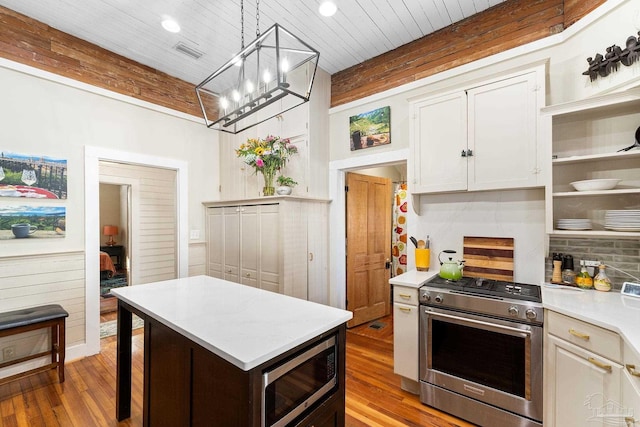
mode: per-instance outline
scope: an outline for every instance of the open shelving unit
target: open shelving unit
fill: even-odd
[[[609,237],[640,238],[640,232],[630,231],[617,231],[604,229],[606,210],[640,209],[640,148],[627,151],[618,151],[633,144],[636,130],[640,125],[640,91],[632,90],[544,108],[542,112],[543,137],[548,138],[547,143],[550,172],[546,186],[546,229],[549,234],[586,237]],[[605,178],[616,178],[622,180],[614,189],[602,191],[575,191],[570,182]],[[586,218],[591,220],[593,226],[592,230],[565,230],[556,228],[557,221],[564,218]]]

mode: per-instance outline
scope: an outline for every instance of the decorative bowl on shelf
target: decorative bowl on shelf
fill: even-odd
[[[586,180],[573,182],[569,183],[578,191],[595,191],[610,190],[616,187],[616,185],[622,180],[618,179],[592,179],[590,180]]]

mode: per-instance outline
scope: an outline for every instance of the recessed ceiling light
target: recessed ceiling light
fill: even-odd
[[[171,18],[167,17],[162,20],[161,24],[163,28],[167,31],[172,33],[176,33],[180,32],[181,29],[179,24],[174,20]]]
[[[324,1],[320,4],[319,9],[319,13],[324,16],[327,17],[333,16],[336,12],[337,8],[336,4],[332,1]]]

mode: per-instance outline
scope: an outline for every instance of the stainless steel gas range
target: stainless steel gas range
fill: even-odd
[[[482,426],[516,426],[521,427],[542,426],[543,311],[540,286],[466,277],[454,282],[436,276],[420,288],[420,398],[423,403]]]

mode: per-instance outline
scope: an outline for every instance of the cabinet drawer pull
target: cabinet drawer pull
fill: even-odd
[[[399,294],[399,298],[400,297],[404,299],[410,299],[411,297],[411,295],[407,294]]]
[[[630,364],[626,364],[625,366],[630,375],[637,377],[640,377],[640,371],[635,370],[635,365]]]
[[[587,360],[594,365],[609,372],[610,374],[612,371],[612,366],[601,362],[595,359],[596,358],[589,357]]]
[[[403,312],[407,313],[411,312],[411,309],[410,308],[400,307],[399,306],[399,310]]]
[[[572,335],[578,338],[588,341],[590,338],[591,337],[587,334],[582,333],[577,331],[572,328],[570,328],[568,332]]]

